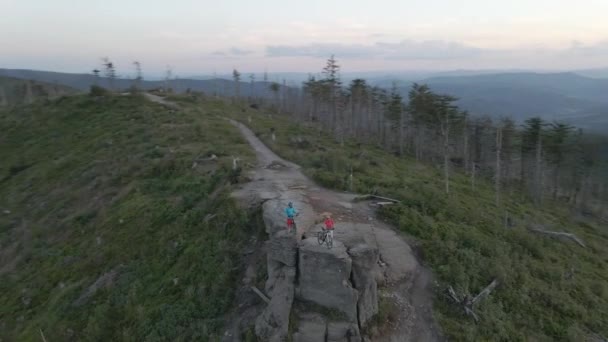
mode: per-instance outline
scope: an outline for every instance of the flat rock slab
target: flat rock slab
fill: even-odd
[[[387,282],[396,282],[405,278],[415,272],[418,266],[418,263],[409,245],[395,232],[379,223],[360,223],[343,222],[336,224],[335,239],[343,242],[349,248],[362,244],[366,244],[373,248],[377,248],[380,254],[380,258],[386,265],[385,273]]]
[[[327,342],[360,342],[361,340],[359,329],[357,325],[352,323],[346,322],[329,322],[327,332]]]
[[[297,330],[294,334],[293,338],[294,342],[316,342],[325,341],[327,332],[327,324],[325,319],[322,315],[313,313],[303,313],[298,316],[298,325]]]
[[[352,261],[346,250],[345,246],[339,241],[334,241],[334,247],[330,249],[318,244],[316,237],[302,240],[299,251],[299,281],[297,295],[300,300],[312,302],[321,306],[342,312],[350,321],[357,322],[357,310],[358,292],[351,286],[350,279],[352,267]]]

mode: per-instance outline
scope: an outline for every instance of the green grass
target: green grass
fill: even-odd
[[[259,220],[239,208],[229,196],[232,154],[250,162],[254,156],[238,131],[227,122],[202,109],[191,108],[171,111],[136,96],[115,96],[100,98],[77,96],[0,112],[0,305],[0,341],[40,341],[40,328],[49,341],[83,340],[98,341],[166,341],[215,340],[220,335],[225,313],[232,307],[233,292],[242,272],[242,248],[251,236],[259,232]],[[117,275],[87,297],[87,289],[105,274],[113,272]],[[211,155],[219,156],[218,162],[203,162],[193,165],[194,159]]]
[[[257,135],[281,156],[301,165],[306,173],[320,185],[341,190],[349,189],[348,177],[351,166],[354,172],[353,190],[360,193],[376,193],[400,199],[402,204],[388,207],[380,214],[402,231],[417,240],[425,263],[432,268],[442,288],[452,285],[460,293],[476,294],[497,277],[501,285],[476,308],[482,322],[477,324],[447,301],[441,293],[436,293],[435,314],[445,333],[452,340],[464,341],[479,340],[513,341],[522,340],[560,340],[583,341],[592,331],[608,337],[608,229],[590,218],[579,218],[559,203],[548,202],[543,208],[536,208],[519,193],[505,194],[502,207],[495,206],[492,184],[480,180],[474,191],[467,177],[455,170],[452,175],[450,196],[445,194],[440,170],[428,165],[420,164],[409,158],[399,158],[375,147],[348,141],[342,146],[326,134],[320,134],[315,127],[294,123],[284,117],[250,110],[246,113],[238,113],[236,117],[251,127]],[[544,224],[549,230],[570,231],[587,242],[586,250],[569,241],[561,241],[530,233],[526,228],[530,224]],[[503,223],[505,212],[514,220],[515,226],[506,229]],[[292,141],[296,137],[304,138],[309,144],[297,144]],[[271,141],[270,128],[276,131],[276,142]],[[248,124],[247,116],[252,116],[252,122]]]

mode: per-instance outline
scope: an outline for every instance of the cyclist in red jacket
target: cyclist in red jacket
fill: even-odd
[[[330,236],[331,236],[333,242],[334,223],[334,222],[330,215],[326,215],[325,217],[324,224],[325,225],[324,229],[327,230],[327,234]]]

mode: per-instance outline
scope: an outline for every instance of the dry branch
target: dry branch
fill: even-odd
[[[486,297],[498,286],[499,283],[495,278],[491,283],[472,299],[467,294],[461,299],[452,286],[449,286],[447,290],[449,298],[456,304],[461,306],[466,315],[473,317],[476,323],[479,322],[479,317],[474,311],[474,305],[482,300]]]
[[[47,342],[47,341],[43,332],[41,329],[39,329],[41,337],[43,342]]]
[[[251,286],[251,288],[254,292],[255,293],[263,300],[268,304],[269,304],[271,300],[256,287],[255,286]]]
[[[289,186],[288,188],[292,190],[304,189],[308,188],[304,185],[295,185],[293,186]]]
[[[362,195],[355,198],[354,201],[362,201],[366,200],[377,199],[391,202],[396,203],[400,203],[400,201],[395,199],[385,197],[376,195],[368,194],[366,195]]]
[[[549,231],[537,228],[528,228],[529,230],[533,232],[552,236],[560,238],[566,238],[570,239],[578,244],[583,247],[586,248],[586,246],[582,240],[580,239],[575,235],[571,233],[563,232]]]

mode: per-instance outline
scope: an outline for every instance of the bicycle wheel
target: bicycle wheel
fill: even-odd
[[[332,236],[328,234],[326,238],[326,242],[327,248],[331,249],[333,246],[333,240]]]
[[[323,233],[322,231],[317,233],[317,240],[319,245],[322,245],[325,241],[325,236],[324,231]]]

